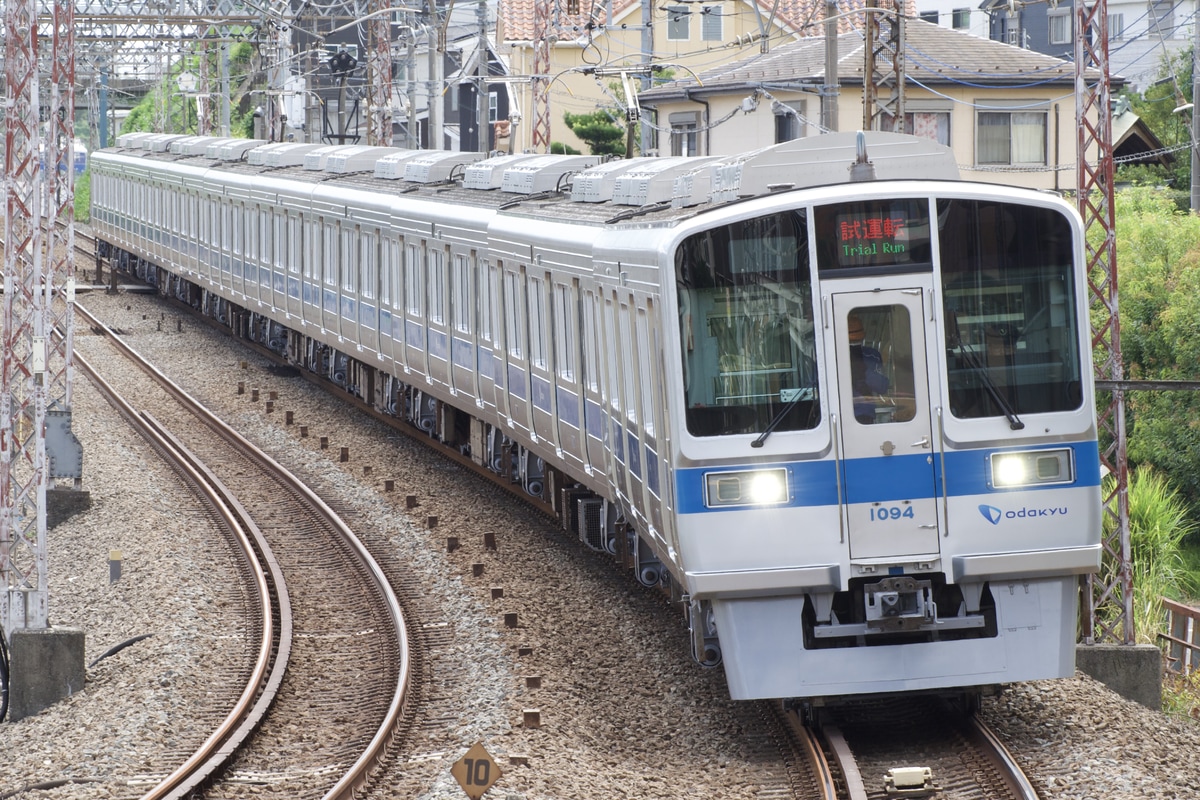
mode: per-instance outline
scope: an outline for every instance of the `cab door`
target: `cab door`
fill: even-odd
[[[836,359],[843,500],[851,559],[883,559],[939,553],[939,528],[930,383],[926,355],[927,322],[922,289],[835,293],[832,301]]]

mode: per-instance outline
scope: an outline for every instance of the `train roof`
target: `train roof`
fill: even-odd
[[[530,215],[601,224],[633,219],[646,223],[674,220],[736,201],[794,189],[844,184],[860,180],[959,180],[958,170],[950,149],[929,140],[902,134],[871,132],[829,134],[792,141],[733,156],[642,158],[601,163],[596,157],[462,153],[377,147],[268,144],[259,140],[174,137],[169,141],[186,146],[164,149],[162,137],[135,134],[119,138],[118,150],[153,161],[172,161],[197,167],[310,183],[328,183],[382,195],[409,196]]]

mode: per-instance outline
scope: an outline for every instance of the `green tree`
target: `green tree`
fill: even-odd
[[[1127,376],[1132,379],[1163,380],[1200,380],[1200,216],[1179,212],[1167,195],[1145,187],[1120,191],[1115,198],[1117,257],[1119,279],[1122,355]],[[1193,392],[1137,391],[1127,394],[1129,417],[1128,456],[1133,465],[1151,465],[1169,478],[1192,508],[1200,509],[1200,396]]]
[[[615,123],[612,113],[602,110],[588,114],[573,114],[567,111],[564,115],[564,121],[576,136],[587,144],[593,155],[623,155],[625,151],[625,143],[626,131],[624,127]]]
[[[195,98],[187,98],[181,104],[177,84],[178,75],[184,71],[199,72],[199,63],[195,57],[176,65],[169,76],[144,96],[122,123],[120,133],[159,131],[160,109],[164,104],[163,92],[169,93],[171,100],[171,116],[166,125],[168,131],[195,132],[198,120]],[[265,85],[265,75],[261,70],[253,46],[247,42],[241,42],[232,47],[230,65],[231,83],[234,87],[231,98],[231,135],[250,138],[254,132],[252,91]],[[217,66],[215,60],[210,66],[210,74],[216,74]]]

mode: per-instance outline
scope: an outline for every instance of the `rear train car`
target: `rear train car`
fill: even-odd
[[[1082,225],[1071,205],[1050,194],[960,181],[948,150],[911,136],[831,134],[723,159],[639,159],[601,164],[586,157],[508,156],[138,136],[93,156],[93,225],[113,261],[302,368],[319,373],[380,412],[397,416],[548,503],[585,544],[623,559],[642,583],[665,588],[686,612],[695,659],[724,666],[732,698],[821,698],[909,691],[971,691],[974,687],[1073,674],[1079,576],[1100,566],[1100,478],[1088,332]]]

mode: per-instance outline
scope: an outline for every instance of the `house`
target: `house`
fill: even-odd
[[[1165,57],[1185,51],[1194,39],[1194,23],[1198,2],[1174,2],[1170,0],[1110,0],[1107,4],[1108,51],[1110,75],[1122,75],[1133,91],[1142,91],[1158,77]],[[990,17],[987,35],[991,38],[1061,58],[1074,59],[1075,8],[1072,0],[1055,3],[1015,3],[1008,0],[985,0],[978,7]]]
[[[905,22],[905,131],[933,139],[953,149],[963,178],[1052,190],[1068,190],[1076,187],[1075,65],[1066,61],[918,20]],[[656,112],[661,154],[677,153],[694,140],[696,154],[732,154],[794,138],[819,134],[820,87],[825,81],[825,43],[820,39],[795,42],[758,55],[656,88],[641,95],[642,108]],[[862,35],[853,32],[837,38],[838,116],[840,130],[862,128],[864,59]]]
[[[550,17],[547,21],[545,63],[539,63],[533,0],[514,0],[501,4],[496,32],[497,50],[506,59],[512,76],[528,76],[528,80],[511,82],[515,96],[513,143],[517,151],[532,148],[536,110],[533,95],[533,76],[548,76],[550,139],[586,151],[564,122],[564,113],[587,114],[607,108],[622,125],[633,98],[626,90],[643,91],[650,85],[650,74],[696,75],[747,57],[770,53],[802,37],[824,36],[825,0],[661,0],[613,0],[580,4],[577,0],[549,3]],[[863,0],[840,2],[839,31],[850,32],[858,22],[852,11],[867,5]],[[908,13],[914,13],[913,0],[903,0]]]
[[[967,2],[963,0],[917,0],[916,5],[917,15],[921,20],[985,38],[989,38],[990,15],[976,4],[978,0]]]

